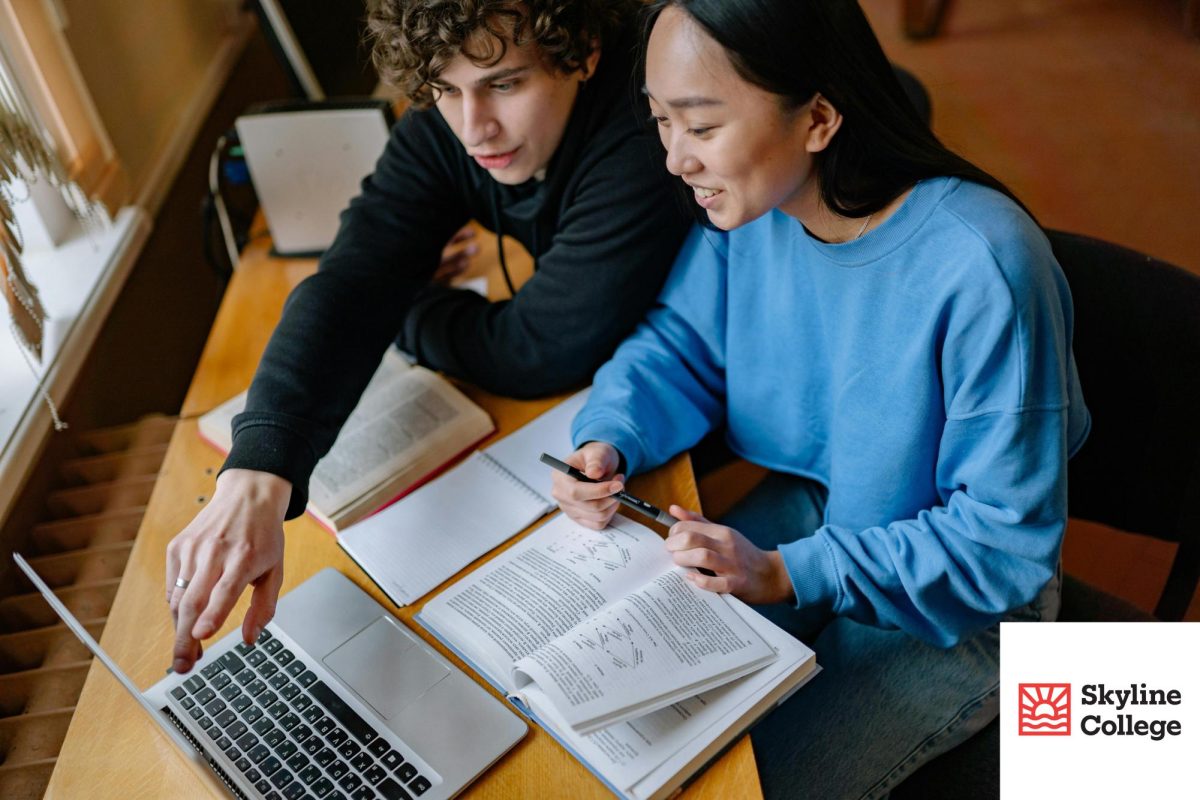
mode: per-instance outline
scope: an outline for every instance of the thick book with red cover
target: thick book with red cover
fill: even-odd
[[[418,366],[413,366],[397,353],[389,350],[329,453],[319,461],[310,481],[308,513],[333,533],[391,504],[443,471],[495,430],[489,415],[440,375]],[[245,408],[245,391],[200,417],[199,434],[208,442],[227,454],[232,445],[232,419]]]

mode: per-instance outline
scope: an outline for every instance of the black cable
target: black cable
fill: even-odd
[[[501,222],[501,213],[495,183],[490,181],[489,185],[493,211],[493,218],[500,264],[505,281],[511,297],[515,297],[516,291],[507,266],[503,243],[503,230]]]

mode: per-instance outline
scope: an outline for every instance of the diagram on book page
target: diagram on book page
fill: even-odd
[[[634,627],[637,620],[630,616],[615,614],[607,620],[597,620],[572,637],[572,643],[582,650],[587,650],[593,653],[593,666],[600,674],[604,674],[605,666],[616,670],[634,669],[645,661],[645,653],[638,641]]]
[[[547,543],[543,551],[554,560],[569,567],[572,572],[598,585],[606,583],[605,574],[627,570],[632,564],[634,559],[633,546],[638,540],[618,528],[609,528],[599,531],[592,531],[577,527],[570,527],[558,538]]]

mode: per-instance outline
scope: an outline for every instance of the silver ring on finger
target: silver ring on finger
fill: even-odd
[[[178,577],[174,584],[176,588],[186,590],[190,582],[189,580],[181,577]]]

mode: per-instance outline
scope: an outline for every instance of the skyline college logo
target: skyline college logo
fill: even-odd
[[[1200,747],[1200,623],[1001,622],[999,800],[1133,800],[1184,797],[1200,799],[1196,774]]]
[[[1018,734],[1022,736],[1069,736],[1071,720],[1071,683],[1018,683]]]

